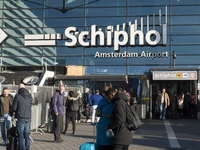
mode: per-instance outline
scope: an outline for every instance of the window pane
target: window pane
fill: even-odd
[[[61,11],[54,9],[45,9],[45,17],[84,17],[84,8],[77,8],[75,9],[76,8],[72,9],[66,12],[67,13],[62,13]]]
[[[125,75],[126,73],[126,66],[85,66],[85,75],[104,74],[104,75],[108,74],[109,75]]]
[[[200,54],[200,49],[199,51],[200,47],[200,46],[194,46],[196,45],[192,46],[181,45],[179,46],[172,46],[172,49],[175,50],[176,55],[177,54],[192,54],[197,55],[195,54]]]
[[[95,0],[87,0],[86,2],[89,4],[85,6],[88,7],[97,7],[108,6],[106,7],[113,6],[126,6],[126,0],[104,0],[96,1],[95,3]],[[94,3],[90,3],[90,2],[94,2]]]
[[[116,7],[114,8],[86,8],[86,16],[113,16],[111,17],[116,16],[126,16],[126,8],[120,8]]]
[[[16,47],[14,48],[3,48],[3,54],[1,55],[6,56],[42,56],[42,48],[38,47],[29,47],[25,48],[21,47]]]
[[[56,56],[56,49],[58,48],[54,47],[44,47],[43,52],[43,56]]]
[[[4,31],[10,36],[8,37],[23,37],[24,39],[24,35],[35,34],[42,34],[42,28],[13,28],[7,29],[9,28],[6,29],[5,27]]]
[[[6,8],[43,8],[43,1],[41,0],[28,0],[30,1],[22,0],[16,0],[18,1],[10,0],[3,0],[5,1],[4,6]]]
[[[183,64],[181,65],[185,64],[186,65],[192,65],[190,64],[195,65],[199,65],[200,63],[200,58],[199,60],[200,56],[200,55],[195,55],[197,56],[177,56],[175,62],[176,66],[177,65]]]
[[[3,57],[3,65],[8,66],[41,66],[41,57]]]
[[[200,11],[200,6],[173,6],[171,7],[172,11],[172,14],[175,15],[190,14],[199,14],[200,13],[199,9]]]
[[[146,72],[149,72],[149,69],[152,68],[168,68],[168,66],[128,66],[128,74],[131,75],[142,75]]]
[[[4,27],[41,27],[43,26],[42,21],[43,20],[35,19],[4,19]]]
[[[198,25],[195,26],[195,25],[191,26],[173,26],[171,27],[172,31],[172,34],[189,34],[187,35],[194,34],[200,34],[200,26]]]
[[[8,38],[3,44],[3,46],[9,47],[10,46],[24,46],[24,38]]]
[[[171,3],[172,1],[172,5],[186,5],[190,4],[188,5],[195,4],[200,4],[200,1],[196,0],[188,0],[190,1],[186,0],[172,0]]]
[[[21,9],[17,10],[9,9],[8,10],[4,10],[4,18],[42,18],[43,16],[43,10],[41,9]]]
[[[178,24],[176,25],[187,24],[195,24],[193,25],[197,24],[200,24],[200,16],[172,16],[172,24]]]
[[[152,7],[129,7],[128,10],[128,15],[135,16],[144,16],[146,17],[148,15],[153,15],[154,12],[156,14],[154,15],[159,15],[159,11],[160,9],[163,16],[161,17],[164,18],[165,16],[165,6],[160,7],[156,7],[150,6]]]
[[[147,0],[128,0],[128,4],[129,6],[133,6],[148,5],[168,5],[169,4],[169,0],[155,0],[151,1]]]
[[[126,58],[96,58],[93,56],[91,57],[85,57],[85,61],[86,65],[126,65]]]
[[[71,18],[53,18],[49,19],[45,19],[45,24],[49,27],[60,27],[75,26],[83,26],[84,24],[84,18],[75,18],[77,19]]]
[[[52,58],[52,61],[51,64],[55,64],[53,63],[58,62],[57,66],[58,64],[58,66],[63,65],[63,66],[72,65],[83,66],[83,57],[49,57],[44,57],[44,59],[48,59]],[[53,60],[53,58],[54,58],[56,59]]]
[[[118,24],[123,25],[121,24],[126,23],[126,17],[115,17],[113,18],[109,17],[105,18],[98,17],[100,18],[96,17],[98,18],[86,18],[86,25],[89,26],[96,24],[97,26],[101,26],[116,25]]]
[[[70,56],[77,55],[75,56],[79,55],[82,56],[84,53],[84,48],[80,47],[73,48],[63,47],[55,47],[57,48],[52,49],[54,48],[44,48],[44,56],[53,56],[51,55],[56,56]]]
[[[189,36],[174,36],[170,37],[172,38],[172,44],[199,44],[200,38],[200,36],[199,35],[195,35],[191,36],[187,35]]]
[[[55,57],[43,57],[43,64],[45,65],[47,62],[47,66],[51,66],[60,65],[65,65],[63,62],[63,64],[55,59],[57,58]]]

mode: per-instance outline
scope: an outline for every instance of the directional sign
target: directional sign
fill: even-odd
[[[0,44],[6,39],[8,35],[0,28]]]

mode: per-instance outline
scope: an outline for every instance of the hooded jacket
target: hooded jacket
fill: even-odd
[[[108,126],[108,128],[113,130],[115,138],[114,136],[113,140],[113,144],[124,145],[130,145],[132,142],[132,132],[127,128],[125,123],[126,121],[126,104],[122,101],[125,101],[127,103],[129,100],[126,94],[124,93],[118,93],[118,97],[115,101],[112,114],[111,117],[111,122]]]
[[[31,110],[33,98],[32,97],[28,90],[24,88],[20,88],[14,99],[12,107],[12,110],[15,112],[17,119],[31,119]]]
[[[3,103],[3,99],[4,95],[2,94],[0,97],[0,117],[3,117],[4,115],[4,110]],[[8,94],[9,98],[9,114],[12,115],[11,107],[13,103],[13,99],[14,99],[12,95],[10,94]]]

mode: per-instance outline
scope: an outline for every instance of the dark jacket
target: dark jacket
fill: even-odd
[[[75,117],[79,108],[78,101],[79,97],[73,97],[67,96],[66,103],[66,116],[71,117]]]
[[[108,124],[108,128],[113,130],[115,137],[113,139],[113,144],[124,145],[130,145],[132,142],[132,132],[127,128],[125,123],[126,121],[126,104],[123,101],[125,101],[125,102],[129,101],[128,97],[124,94],[126,93],[118,93],[118,99],[116,99],[114,104],[113,111],[111,117],[111,122],[109,126]],[[120,100],[124,100],[122,101]]]
[[[64,106],[64,102],[65,98],[63,94],[62,95],[58,89],[54,94],[53,97],[53,109],[56,115],[56,113],[57,113],[63,116],[64,114],[65,109]]]
[[[2,95],[4,94],[0,95],[0,117],[3,117],[4,115],[4,110],[3,103],[3,99],[4,95]],[[11,94],[7,95],[9,96],[9,113],[12,117],[12,112],[11,108],[13,103],[13,99],[14,99],[12,95]]]
[[[32,97],[28,90],[24,88],[20,88],[14,99],[12,107],[12,110],[15,112],[17,119],[31,119],[31,110],[33,98]]]
[[[85,105],[89,105],[89,100],[92,95],[89,91],[88,93],[84,93],[84,97],[83,102]]]

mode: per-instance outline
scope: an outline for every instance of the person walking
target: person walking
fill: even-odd
[[[78,109],[76,117],[76,122],[79,123],[80,123],[81,115],[81,113],[83,109],[83,104],[82,95],[80,91],[77,91],[78,103],[79,108]]]
[[[85,122],[91,122],[91,120],[89,114],[90,109],[89,100],[92,94],[90,92],[89,88],[86,88],[85,90],[83,102],[86,119]]]
[[[190,108],[191,118],[196,118],[197,112],[196,114],[197,106],[196,93],[195,91],[194,91],[191,96],[190,101]]]
[[[70,120],[72,121],[73,129],[72,135],[73,134],[75,134],[76,126],[76,118],[77,112],[79,107],[78,102],[79,97],[75,97],[74,92],[72,91],[70,91],[65,102],[66,110],[66,118],[65,129],[63,133],[66,134]]]
[[[111,150],[112,148],[112,139],[108,137],[107,138],[105,127],[110,124],[111,120],[110,118],[113,110],[113,105],[112,100],[116,93],[116,90],[113,88],[103,88],[105,89],[101,92],[104,93],[105,93],[105,95],[103,99],[101,99],[98,105],[97,110],[97,116],[101,117],[100,118],[99,122],[97,124],[97,144],[98,150]]]
[[[99,117],[97,117],[96,116],[96,110],[98,105],[100,101],[103,97],[100,95],[99,96],[99,91],[97,88],[95,91],[95,94],[92,95],[89,100],[89,103],[92,108],[92,117],[91,124],[94,124],[95,118],[96,117],[97,123],[99,121]]]
[[[170,105],[170,101],[169,96],[166,92],[166,90],[164,87],[162,90],[162,94],[157,97],[157,103],[156,101],[157,104],[160,108],[160,119],[165,119],[166,111],[167,107]]]
[[[65,98],[64,95],[65,87],[64,85],[60,85],[59,90],[56,91],[53,96],[53,110],[55,114],[55,122],[54,137],[54,142],[57,143],[63,142],[63,141],[60,137],[61,130],[63,122],[64,110],[65,112],[64,103]]]
[[[5,145],[6,143],[7,138],[7,134],[6,134],[11,127],[12,126],[11,119],[12,114],[11,112],[11,108],[13,103],[13,99],[14,99],[12,95],[11,94],[7,94],[9,93],[9,89],[6,87],[3,88],[3,93],[0,97],[0,117],[1,133],[3,141],[1,144],[1,145]]]
[[[113,110],[111,116],[111,123],[104,129],[112,129],[113,133],[114,133],[113,144],[112,150],[128,150],[129,145],[132,143],[132,132],[127,128],[126,123],[126,106],[130,100],[126,94],[122,92],[117,94],[117,98],[113,98],[115,99],[114,107],[113,105]]]
[[[13,102],[12,109],[16,116],[17,120],[16,127],[17,127],[17,131],[18,135],[19,143],[20,150],[30,150],[30,136],[29,138],[30,130],[31,114],[31,110],[33,98],[32,97],[28,90],[26,89],[24,84],[20,83],[18,92],[15,97]],[[24,141],[25,139],[25,143]]]
[[[178,110],[179,114],[178,117],[182,117],[183,115],[184,101],[184,96],[185,96],[183,92],[183,91],[179,94],[178,99]]]

